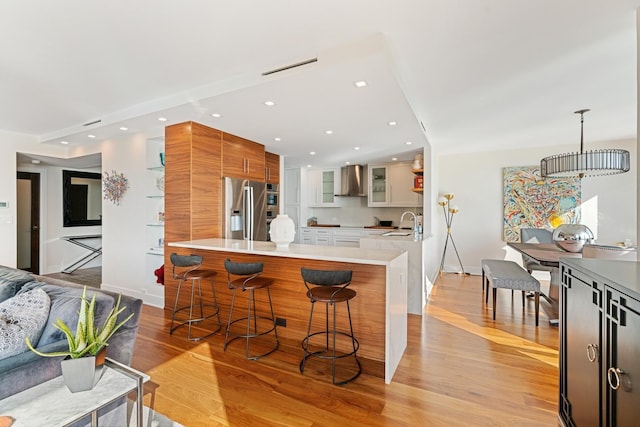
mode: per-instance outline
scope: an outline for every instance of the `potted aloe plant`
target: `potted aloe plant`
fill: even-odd
[[[75,336],[68,327],[61,319],[57,319],[53,326],[65,333],[68,343],[68,351],[44,353],[36,349],[26,337],[26,343],[30,350],[41,356],[47,357],[66,356],[61,365],[65,383],[71,392],[90,390],[101,377],[105,354],[108,341],[119,328],[132,318],[133,313],[118,323],[118,315],[124,311],[127,307],[120,307],[121,298],[119,295],[115,306],[110,311],[101,327],[95,327],[95,313],[96,295],[94,294],[90,301],[86,297],[86,286],[82,294],[77,326]]]

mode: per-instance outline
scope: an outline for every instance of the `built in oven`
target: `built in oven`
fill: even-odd
[[[266,211],[278,211],[279,205],[279,188],[278,184],[266,183]]]

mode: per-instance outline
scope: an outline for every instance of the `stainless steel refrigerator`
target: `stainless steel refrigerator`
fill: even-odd
[[[225,198],[224,202],[225,228],[225,237],[231,239],[239,239],[263,241],[267,241],[266,187],[265,183],[258,182],[241,179],[225,177]]]

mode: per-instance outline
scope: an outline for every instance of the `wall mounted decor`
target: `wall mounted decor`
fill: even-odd
[[[529,166],[525,167],[507,167],[503,169],[503,186],[504,190],[503,213],[503,241],[508,242],[520,242],[520,228],[545,228],[551,231],[559,225],[565,223],[578,223],[580,219],[581,191],[581,182],[579,178],[556,178],[552,177],[542,178],[539,166]]]
[[[122,172],[118,174],[113,170],[110,176],[109,173],[105,171],[103,175],[103,187],[104,199],[109,200],[115,204],[119,205],[122,198],[129,187],[127,179]]]

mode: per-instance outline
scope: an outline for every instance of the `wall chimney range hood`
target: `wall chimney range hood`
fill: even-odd
[[[349,197],[366,197],[367,195],[365,190],[364,167],[361,165],[349,165],[341,168],[341,193],[334,196]]]

